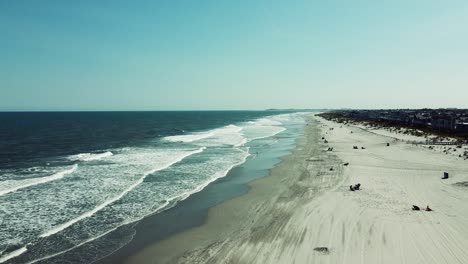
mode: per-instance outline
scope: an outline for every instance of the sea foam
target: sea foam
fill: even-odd
[[[18,190],[45,183],[63,178],[65,175],[73,173],[79,166],[76,164],[66,169],[49,176],[19,180],[7,180],[0,183],[0,196],[6,195],[6,194],[18,191]]]
[[[283,126],[281,122],[276,120],[276,116],[266,118],[262,118],[252,121],[245,122],[243,126],[243,135],[247,138],[248,142],[260,139],[272,137],[286,130]],[[279,118],[280,120],[284,120],[284,118]]]
[[[27,250],[27,248],[25,247],[23,247],[8,253],[2,256],[0,256],[0,263],[2,263],[8,260],[16,257],[26,252]]]
[[[59,232],[80,221],[93,215],[107,206],[119,200],[142,183],[147,176],[158,171],[166,169],[174,164],[179,162],[189,156],[203,152],[205,148],[200,148],[200,149],[183,153],[179,156],[173,158],[173,160],[168,163],[162,165],[158,167],[154,168],[146,173],[135,182],[120,193],[112,198],[103,202],[97,206],[93,209],[82,214],[77,217],[66,222],[62,224],[58,225],[51,229],[40,235],[42,238],[50,236]]]
[[[204,132],[206,133],[200,132],[202,133],[195,133],[186,135],[182,135],[170,136],[164,138],[165,140],[173,142],[182,142],[187,143],[192,142],[206,138],[215,135],[211,132]]]
[[[69,160],[78,161],[93,161],[103,159],[109,157],[113,155],[113,153],[109,151],[101,153],[82,153],[74,155],[68,157]]]
[[[223,145],[240,146],[246,143],[246,139],[241,134],[242,129],[243,128],[233,124],[222,127],[204,132],[190,133],[192,134],[171,136],[163,138],[163,140],[173,142],[178,142],[189,143],[194,142],[200,145],[212,146],[217,145]]]

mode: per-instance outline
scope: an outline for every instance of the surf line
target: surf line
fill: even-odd
[[[94,161],[113,156],[113,153],[110,151],[106,151],[108,152],[96,153],[82,153],[74,155],[69,156],[68,159],[72,160],[81,161]]]
[[[202,190],[211,183],[220,178],[226,176],[229,171],[234,168],[244,163],[249,155],[247,150],[246,154],[241,161],[232,165],[227,169],[211,179],[199,186],[194,190],[186,192],[170,198],[166,200],[167,201],[153,212],[158,212],[163,209],[174,201],[179,200],[183,200],[193,194],[198,192]],[[116,230],[120,227],[126,224],[130,224],[131,223],[136,222],[142,219],[147,216],[142,217],[137,219],[133,221],[119,225],[95,237],[90,238],[72,247],[59,252],[54,253],[31,261],[25,264],[31,264],[58,256],[64,253],[68,252],[81,246],[88,243],[100,238]],[[206,148],[204,147],[201,151],[197,151],[197,153],[202,151]]]
[[[2,263],[8,260],[16,257],[22,254],[27,251],[27,248],[25,247],[23,247],[16,250],[6,254],[6,255],[0,257],[0,263]]]
[[[93,209],[69,221],[62,224],[56,226],[50,230],[40,235],[39,237],[44,238],[55,234],[86,218],[90,217],[107,206],[119,200],[143,182],[146,177],[154,172],[166,169],[174,164],[179,162],[189,156],[203,152],[207,148],[205,147],[200,148],[200,149],[193,151],[187,153],[174,160],[174,161],[166,165],[159,168],[154,169],[146,173],[134,183],[131,185],[118,195],[112,198],[97,206]]]
[[[65,175],[73,173],[78,167],[77,163],[70,168],[62,171],[61,171],[49,176],[37,178],[23,180],[18,182],[27,182],[22,185],[17,186],[9,189],[3,190],[0,191],[0,196],[2,196],[9,193],[15,192],[18,190],[37,185],[45,183],[63,178]]]

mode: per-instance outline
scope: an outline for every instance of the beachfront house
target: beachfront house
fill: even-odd
[[[430,123],[430,117],[428,117],[424,115],[420,114],[417,114],[410,118],[410,125],[414,127],[422,127],[420,128],[428,127]]]
[[[468,117],[458,119],[455,123],[455,131],[457,132],[464,133],[468,132]]]
[[[449,116],[438,116],[440,117],[436,117],[432,118],[431,122],[431,126],[433,130],[444,131],[448,131],[455,130],[455,120],[453,117]]]

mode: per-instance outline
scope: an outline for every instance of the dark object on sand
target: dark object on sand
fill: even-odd
[[[353,146],[353,149],[358,149],[358,147],[357,146]]]
[[[421,208],[415,205],[413,205],[412,210],[419,211],[420,209]]]
[[[326,138],[323,137],[320,139],[324,140]]]
[[[324,140],[324,143],[328,143],[328,141],[326,140]]]
[[[355,191],[354,187],[351,185],[349,186],[350,190],[351,191]]]
[[[329,147],[328,150],[329,151],[333,151],[333,147]]]
[[[342,165],[347,166],[349,165],[349,163],[345,163]]]
[[[386,143],[387,147],[390,146],[390,143]]]
[[[464,187],[468,187],[468,181],[464,181],[466,182],[458,182],[454,184],[455,186]]]
[[[444,177],[443,175],[442,179],[448,179],[449,177],[449,176],[448,172],[444,172]]]
[[[434,211],[427,205],[426,209],[424,210],[429,211]]]
[[[315,251],[325,254],[329,254],[329,249],[326,247],[318,247],[314,248],[314,250]]]
[[[333,171],[333,167],[328,170]]]
[[[361,149],[365,149],[365,147],[361,147]]]
[[[360,190],[360,188],[361,184],[359,183],[355,185],[354,186],[354,190]]]

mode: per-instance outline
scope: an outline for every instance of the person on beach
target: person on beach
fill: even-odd
[[[412,210],[419,211],[422,209],[418,206],[414,205],[413,206]],[[433,211],[428,205],[427,206],[424,210],[425,211]]]

